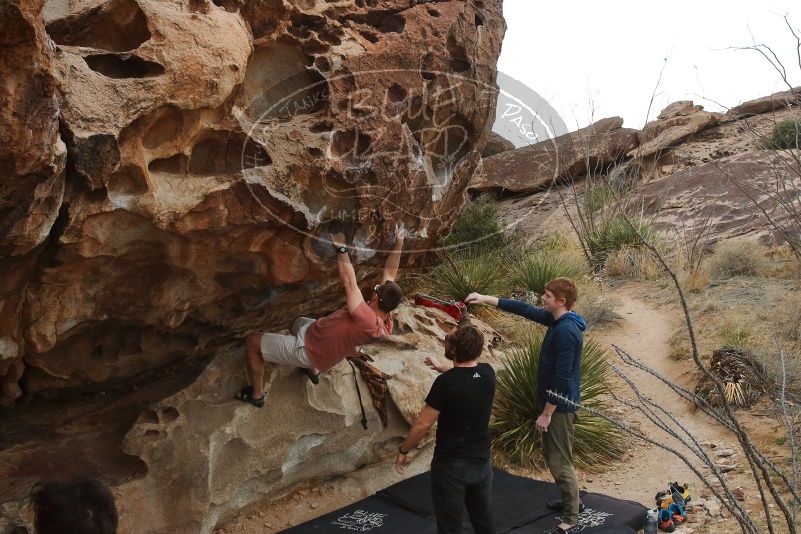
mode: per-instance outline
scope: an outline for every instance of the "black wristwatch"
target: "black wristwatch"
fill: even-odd
[[[408,455],[409,451],[404,451],[402,448],[402,443],[398,448],[399,453],[403,455]]]
[[[347,247],[343,246],[340,246],[336,248],[337,252],[341,254],[345,254],[349,252],[348,251]]]

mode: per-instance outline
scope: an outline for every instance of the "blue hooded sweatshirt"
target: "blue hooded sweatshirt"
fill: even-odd
[[[575,412],[578,408],[567,404],[548,394],[547,391],[553,391],[576,403],[580,402],[581,355],[583,346],[583,333],[586,328],[586,323],[582,317],[573,311],[566,312],[556,321],[548,311],[517,300],[499,298],[498,308],[519,315],[548,327],[541,346],[538,376],[538,396],[541,408],[548,402],[555,405],[558,412]]]

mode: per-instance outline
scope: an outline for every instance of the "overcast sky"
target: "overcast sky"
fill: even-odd
[[[785,25],[783,15],[788,14],[794,28],[801,28],[801,2],[782,0],[729,1],[709,0],[677,0],[659,3],[629,0],[590,1],[566,0],[543,2],[532,0],[504,0],[504,14],[508,27],[497,69],[535,91],[553,106],[570,131],[591,122],[593,114],[588,103],[593,100],[595,120],[614,115],[622,116],[627,127],[641,128],[646,121],[648,105],[666,58],[667,62],[650,119],[669,103],[678,100],[692,100],[714,111],[723,109],[712,100],[731,108],[742,101],[787,89],[777,73],[756,52],[725,49],[753,44],[751,35],[775,50],[788,68],[788,74],[794,86],[801,86],[801,68],[798,64],[795,40]]]

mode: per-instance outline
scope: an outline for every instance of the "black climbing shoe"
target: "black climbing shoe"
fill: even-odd
[[[563,511],[563,507],[562,500],[555,500],[547,502],[547,508],[558,511]],[[584,503],[580,501],[579,512],[584,512],[585,508]]]
[[[305,368],[301,368],[302,372],[307,375],[310,380],[314,385],[318,385],[320,381],[319,378],[319,373],[314,373],[311,369]]]
[[[265,395],[263,395],[257,399],[253,397],[253,390],[252,386],[245,386],[240,391],[235,394],[235,398],[240,401],[248,403],[261,409],[265,404]]]
[[[575,525],[566,529],[565,529],[558,526],[548,530],[544,531],[544,534],[580,534],[582,527],[578,525]]]

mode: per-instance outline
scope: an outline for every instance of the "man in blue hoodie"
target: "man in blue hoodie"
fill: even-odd
[[[575,534],[579,533],[578,520],[580,506],[578,481],[573,464],[574,425],[577,417],[575,406],[560,400],[549,392],[557,393],[575,403],[580,403],[580,373],[583,336],[586,324],[582,317],[570,310],[577,299],[577,288],[569,278],[556,278],[546,284],[541,308],[519,301],[472,293],[465,299],[465,303],[491,305],[534,321],[547,327],[540,351],[537,394],[542,411],[536,422],[536,429],[542,433],[543,457],[556,482],[560,486],[562,497],[563,522],[545,534]]]

